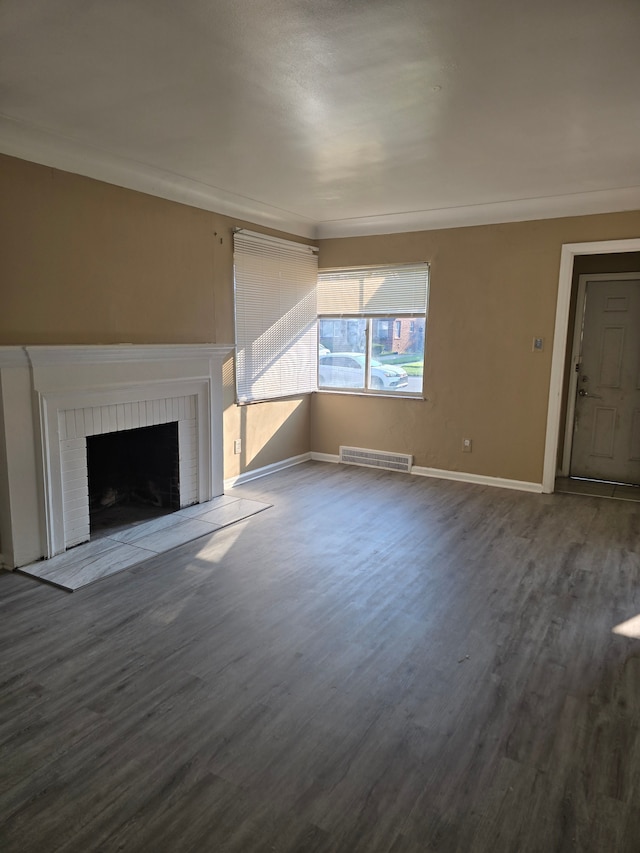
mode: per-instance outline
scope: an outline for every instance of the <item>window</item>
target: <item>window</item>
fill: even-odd
[[[318,277],[318,388],[335,389],[365,393],[421,395],[423,389],[428,285],[428,265],[418,265],[327,271],[321,272]]]
[[[240,404],[311,392],[317,388],[317,255],[313,247],[244,230],[234,232],[235,325],[236,333],[236,397]]]

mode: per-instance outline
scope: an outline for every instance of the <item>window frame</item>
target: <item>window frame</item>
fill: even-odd
[[[336,311],[330,313],[324,312],[319,307],[318,316],[318,345],[321,341],[321,323],[331,321],[360,320],[365,322],[365,351],[359,354],[365,357],[364,388],[356,388],[321,384],[320,377],[321,358],[334,354],[332,350],[318,357],[317,387],[320,394],[350,394],[380,397],[393,397],[397,399],[415,399],[424,400],[424,381],[427,352],[427,325],[431,285],[429,264],[423,261],[409,264],[389,264],[364,267],[344,267],[318,270],[320,289],[320,277],[333,274],[339,277],[364,272],[374,275],[386,272],[402,274],[413,269],[425,275],[424,310],[399,310],[392,308],[384,311],[376,310],[345,311],[344,313]],[[371,386],[371,361],[376,358],[373,352],[373,320],[389,322],[391,341],[402,339],[402,329],[400,325],[400,335],[396,337],[397,323],[403,320],[411,320],[415,330],[415,319],[424,321],[422,347],[422,386],[419,392],[387,387],[375,388]],[[421,357],[417,354],[417,362]]]
[[[389,315],[373,314],[352,314],[339,316],[318,314],[318,340],[320,344],[320,322],[351,320],[365,321],[365,351],[359,354],[365,358],[364,375],[364,384],[362,388],[346,386],[322,385],[320,379],[321,360],[339,354],[332,351],[318,356],[317,393],[353,394],[357,395],[391,397],[398,399],[424,399],[424,375],[426,360],[426,339],[428,306],[423,313],[412,312],[408,313],[397,312]],[[418,391],[411,391],[394,388],[387,389],[371,387],[371,361],[376,358],[372,352],[372,325],[373,321],[390,321],[394,340],[398,340],[395,335],[396,321],[403,320],[424,320],[424,338],[422,352],[422,388]]]

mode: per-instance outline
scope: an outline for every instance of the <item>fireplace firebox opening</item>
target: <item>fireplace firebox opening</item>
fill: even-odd
[[[180,507],[178,422],[170,422],[165,424],[101,434],[87,437],[87,457],[90,517],[90,533],[94,535],[175,511]]]

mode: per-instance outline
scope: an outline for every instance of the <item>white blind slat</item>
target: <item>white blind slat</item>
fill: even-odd
[[[428,264],[423,264],[331,271],[321,272],[318,277],[318,313],[322,316],[420,314],[426,312],[428,283]]]
[[[236,329],[236,389],[238,402],[253,402],[310,392],[317,388],[317,257],[310,247],[240,231],[234,234],[234,262]]]

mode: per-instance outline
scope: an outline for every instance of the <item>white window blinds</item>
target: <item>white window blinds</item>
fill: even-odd
[[[317,388],[317,308],[316,304],[317,282],[317,257],[313,247],[289,241],[272,238],[240,229],[234,235],[235,319],[236,337],[236,393],[239,404],[311,392]]]
[[[428,264],[409,265],[355,269],[347,269],[321,272],[318,277],[318,314],[322,316],[345,316],[415,314],[425,314],[427,304],[428,274]]]

